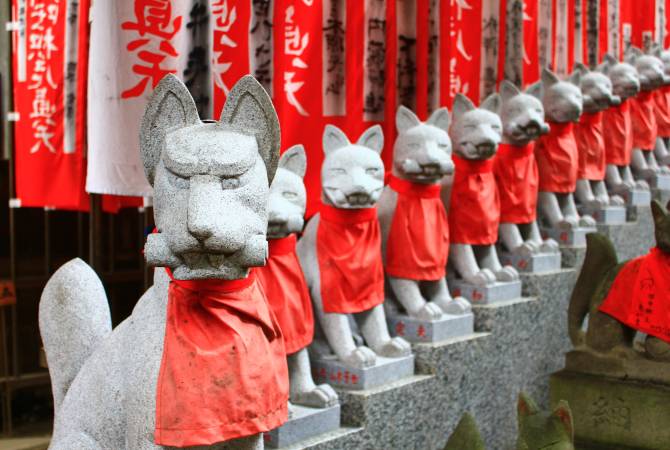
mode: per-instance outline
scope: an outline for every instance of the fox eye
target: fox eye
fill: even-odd
[[[240,179],[237,177],[225,177],[221,179],[222,188],[225,189],[235,189],[239,187],[240,185]]]
[[[284,191],[282,194],[283,197],[290,200],[296,199],[298,196],[298,194],[294,192],[288,191]]]
[[[366,174],[373,175],[377,175],[379,171],[379,168],[371,167],[366,169]]]
[[[188,189],[190,185],[190,179],[185,177],[180,176],[173,172],[167,169],[167,178],[170,185],[178,189]]]
[[[438,148],[439,148],[446,151],[448,149],[449,145],[446,143],[438,143]]]
[[[346,170],[342,168],[332,168],[331,167],[330,172],[336,175],[339,175],[346,174]]]

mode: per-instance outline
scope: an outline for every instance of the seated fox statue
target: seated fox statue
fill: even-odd
[[[408,356],[411,352],[410,344],[400,337],[390,338],[384,308],[384,276],[381,252],[381,234],[376,207],[383,190],[384,168],[380,155],[383,147],[383,133],[379,124],[367,129],[356,143],[351,143],[345,134],[336,126],[326,125],[323,137],[324,160],[321,171],[322,193],[320,211],[310,219],[297,246],[297,251],[318,319],[330,347],[343,365],[359,368],[375,366],[378,355],[388,357]],[[367,345],[357,345],[350,321],[352,315]]]
[[[312,341],[314,334],[314,322],[311,301],[308,290],[296,252],[296,233],[302,232],[306,202],[306,190],[302,180],[306,169],[306,155],[302,145],[296,145],[285,151],[279,161],[279,165],[270,189],[268,230],[269,256],[265,266],[258,269],[258,277],[281,327],[287,355],[290,380],[290,402],[299,405],[321,408],[333,406],[338,403],[337,395],[330,385],[324,384],[316,386],[313,380],[307,347]]]
[[[600,354],[626,358],[633,358],[641,356],[634,347],[636,332],[645,333],[644,357],[654,360],[670,362],[670,218],[665,208],[656,201],[652,201],[652,210],[655,229],[656,245],[648,254],[623,263],[618,262],[616,251],[608,237],[600,234],[587,234],[587,251],[584,263],[572,295],[569,308],[569,336],[576,347]],[[585,333],[581,327],[588,314],[588,327]]]
[[[201,123],[195,103],[184,84],[170,74],[160,82],[149,101],[141,125],[140,149],[146,175],[154,190],[154,215],[157,232],[148,237],[144,252],[149,265],[166,267],[156,270],[154,285],[142,296],[130,316],[112,331],[108,304],[101,281],[85,263],[77,259],[62,266],[47,283],[39,305],[39,322],[53,385],[55,418],[51,450],[142,450],[196,446],[200,448],[263,449],[262,433],[277,427],[286,421],[289,389],[286,356],[281,330],[252,267],[264,265],[267,252],[268,195],[279,157],[279,125],[271,100],[258,82],[250,76],[241,78],[230,91],[219,122]]]
[[[549,413],[541,411],[532,399],[523,393],[519,393],[517,412],[518,434],[516,450],[575,450],[574,445],[573,421],[571,411],[567,402],[561,401],[553,411]],[[475,420],[469,413],[465,413],[462,417],[443,450],[486,450],[485,444],[478,430]]]
[[[451,298],[445,278],[449,244],[449,232],[447,215],[440,196],[440,181],[443,176],[453,172],[453,163],[451,157],[451,142],[448,135],[449,114],[446,108],[440,108],[433,112],[427,122],[421,122],[411,110],[401,105],[396,114],[396,125],[399,134],[394,146],[393,167],[388,177],[389,181],[382,194],[378,206],[386,280],[391,291],[386,294],[389,299],[397,300],[408,315],[425,320],[439,319],[445,313],[459,315],[470,311],[470,304],[462,297]]]

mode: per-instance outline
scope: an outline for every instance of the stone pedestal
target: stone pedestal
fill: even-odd
[[[614,450],[618,449],[655,450],[670,448],[670,428],[667,421],[670,416],[670,387],[613,378],[595,376],[564,370],[550,376],[550,394],[552,406],[563,400],[568,401],[572,411],[575,429],[575,439],[578,448],[600,448]]]
[[[312,370],[314,379],[317,384],[326,383],[337,389],[365,390],[387,384],[414,375],[414,355],[400,358],[389,358],[378,356],[375,366],[364,368],[355,368],[346,366],[333,356],[323,356],[312,359]]]
[[[312,408],[293,404],[290,408],[291,414],[288,421],[278,428],[264,434],[265,446],[269,448],[278,448],[290,446],[311,438],[338,430],[340,426],[340,406],[338,405],[328,408]]]
[[[566,230],[555,228],[548,228],[542,227],[541,232],[543,239],[552,238],[562,246],[582,247],[586,245],[586,234],[598,231],[594,226],[594,228],[578,227]]]
[[[647,180],[651,188],[654,189],[662,190],[666,191],[670,191],[670,175],[666,174],[656,174]]]
[[[626,202],[626,206],[630,207],[639,206],[644,206],[649,204],[651,200],[651,194],[649,190],[646,190],[634,188],[632,189],[627,188],[619,191],[612,192],[611,194],[615,194],[621,196],[624,200]]]
[[[470,284],[460,279],[453,278],[449,282],[449,286],[453,297],[462,296],[469,300],[473,305],[478,304],[489,304],[511,300],[521,296],[521,281],[503,282],[496,282],[492,284],[481,286]]]
[[[619,206],[608,206],[600,208],[595,208],[583,207],[583,214],[587,214],[592,216],[598,224],[611,225],[624,224],[627,219],[627,212],[625,207]]]
[[[561,265],[561,253],[541,253],[529,255],[520,255],[507,252],[499,252],[501,261],[505,265],[510,265],[517,269],[518,272],[523,273],[542,273],[551,272],[560,269]]]
[[[432,321],[420,320],[404,314],[399,314],[395,315],[387,314],[387,320],[389,325],[389,329],[392,335],[402,337],[408,341],[413,343],[426,342],[436,342],[472,334],[474,329],[474,317],[472,313],[461,315],[456,315],[444,314],[441,319]]]

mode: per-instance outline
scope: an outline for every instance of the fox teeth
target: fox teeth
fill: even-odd
[[[192,267],[190,268],[197,266],[201,259],[201,255],[198,253],[193,252],[191,253],[185,253],[181,255],[185,262],[186,262],[187,266]]]
[[[225,256],[225,255],[214,254],[210,254],[207,256],[211,266],[217,268],[221,266],[224,262],[226,257]]]

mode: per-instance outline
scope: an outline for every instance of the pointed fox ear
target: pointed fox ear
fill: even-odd
[[[428,119],[427,123],[441,129],[446,132],[448,132],[450,121],[448,108],[443,107],[435,110]]]
[[[146,176],[150,184],[153,185],[155,172],[163,150],[166,135],[168,130],[180,128],[200,123],[196,105],[186,86],[174,75],[168,74],[161,80],[148,101],[142,120],[140,128],[140,152]]]
[[[279,161],[279,167],[290,171],[302,178],[305,176],[307,162],[305,150],[303,145],[299,144],[291,147],[282,154]]]
[[[535,97],[540,100],[542,100],[542,83],[539,81],[534,83],[526,88],[526,93]]]
[[[340,148],[350,145],[350,141],[341,129],[333,125],[329,124],[325,127],[322,140],[324,153],[326,155]]]
[[[545,90],[549,88],[560,81],[558,77],[550,70],[546,68],[542,69],[541,78],[542,85]]]
[[[480,108],[481,109],[487,110],[495,114],[499,114],[501,109],[502,103],[501,96],[497,93],[495,93],[490,95],[481,103]]]
[[[653,200],[651,203],[652,214],[655,226],[658,227],[662,226],[662,221],[666,218],[667,214],[666,210],[658,200]],[[670,201],[668,204],[670,205]]]
[[[246,75],[235,84],[229,93],[221,115],[220,122],[221,126],[227,126],[244,133],[254,135],[257,141],[258,151],[265,164],[269,183],[271,183],[276,170],[279,158],[280,142],[281,138],[278,118],[270,98],[260,83],[250,75]]]
[[[540,411],[537,405],[528,395],[523,392],[521,392],[518,397],[518,401],[517,412],[519,418],[525,417],[539,413]]]
[[[476,109],[472,101],[467,97],[460,93],[457,93],[454,99],[453,106],[453,117],[455,118],[459,117],[464,114],[475,109]]]
[[[567,81],[568,81],[574,85],[579,87],[581,82],[582,72],[578,70],[576,70],[569,76]]]
[[[500,85],[500,95],[503,102],[505,102],[514,97],[520,94],[521,92],[517,86],[513,83],[508,80],[503,80]]]
[[[560,420],[566,432],[570,438],[572,443],[574,440],[574,425],[571,410],[568,403],[563,400],[561,400],[551,415]]]
[[[403,105],[398,108],[396,115],[396,126],[398,133],[403,133],[412,128],[421,124],[421,122],[413,111]]]
[[[360,137],[357,142],[358,145],[361,145],[371,149],[379,154],[383,151],[384,139],[383,131],[380,125],[376,125],[367,129]]]

